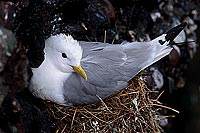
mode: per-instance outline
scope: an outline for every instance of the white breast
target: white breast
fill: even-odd
[[[63,85],[65,81],[70,75],[70,73],[62,73],[58,71],[54,71],[53,69],[55,68],[51,67],[51,65],[48,65],[48,70],[45,66],[45,63],[44,63],[38,68],[32,68],[33,75],[30,82],[29,89],[32,93],[34,95],[44,100],[50,100],[54,102],[59,104],[63,104],[65,103],[65,99],[63,93],[64,90]]]

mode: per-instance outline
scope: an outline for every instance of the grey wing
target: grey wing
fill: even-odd
[[[99,97],[103,99],[104,98],[108,97],[118,92],[119,90],[115,88],[100,87],[93,85],[86,81],[76,73],[73,73],[66,81],[64,84],[65,91],[64,92],[65,101],[65,105],[69,106],[74,105],[81,105],[93,103],[97,102],[100,100]],[[123,88],[127,86],[127,82],[122,82],[116,87],[119,88]]]
[[[144,68],[153,63],[154,58],[156,54],[154,45],[153,45],[149,42],[135,42],[129,43],[127,42],[123,44],[114,44],[116,45],[101,43],[81,42],[80,45],[83,49],[83,57],[81,61],[81,65],[85,71],[88,77],[87,83],[88,82],[96,86],[103,87],[109,87],[109,88],[117,86],[119,81],[127,82]],[[92,49],[90,49],[90,44],[92,47]]]
[[[130,62],[127,56],[126,49],[123,45],[114,45],[101,43],[97,43],[79,42],[83,50],[83,57],[81,61],[81,65],[85,71],[87,75],[87,82],[78,74],[74,73],[67,79],[64,85],[65,91],[66,104],[71,105],[76,105],[92,103],[99,101],[97,95],[103,99],[113,94],[114,94],[128,85],[128,81],[137,73],[139,69],[137,66],[129,65]]]

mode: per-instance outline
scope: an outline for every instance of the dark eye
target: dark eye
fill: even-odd
[[[65,58],[67,58],[67,55],[64,53],[62,53],[62,57]]]

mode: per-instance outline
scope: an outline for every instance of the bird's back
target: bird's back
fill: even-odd
[[[172,29],[165,34],[162,35],[149,42],[136,42],[128,43],[130,42],[125,42],[121,44],[116,44],[116,45],[94,42],[80,42],[80,46],[82,47],[83,51],[83,57],[81,60],[81,64],[86,73],[88,78],[87,81],[80,77],[77,73],[73,73],[64,83],[64,95],[66,99],[66,105],[77,105],[88,104],[96,102],[100,100],[99,98],[103,99],[112,95],[116,93],[128,85],[128,81],[132,78],[142,70],[164,57],[169,54],[172,49],[169,44],[182,30],[185,27],[186,23],[184,23]]]
[[[127,86],[130,79],[131,79],[142,70],[155,62],[166,55],[171,51],[170,47],[166,45],[157,44],[150,42],[140,42],[126,43],[113,45],[111,44],[80,42],[83,49],[83,57],[81,61],[81,65],[85,71],[88,77],[87,81],[80,77],[77,73],[73,73],[66,81],[64,86],[65,90],[66,104],[69,105],[77,105],[93,103],[99,101],[99,97],[103,99],[116,93]],[[91,45],[91,47],[87,46],[85,45]],[[162,45],[159,47],[156,45]],[[96,45],[95,48],[93,45]]]

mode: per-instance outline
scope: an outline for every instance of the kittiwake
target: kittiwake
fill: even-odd
[[[50,36],[45,42],[45,46],[44,50],[45,56],[44,60],[38,68],[31,68],[33,74],[30,80],[29,88],[33,95],[45,100],[49,100],[61,105],[69,106],[91,104],[108,97],[118,92],[122,89],[128,86],[128,82],[142,70],[164,57],[170,53],[172,49],[170,45],[169,45],[179,33],[183,30],[187,23],[183,23],[173,28],[172,29],[149,42],[125,42],[121,44],[113,44],[98,42],[75,41],[72,36],[60,33],[60,34]]]

